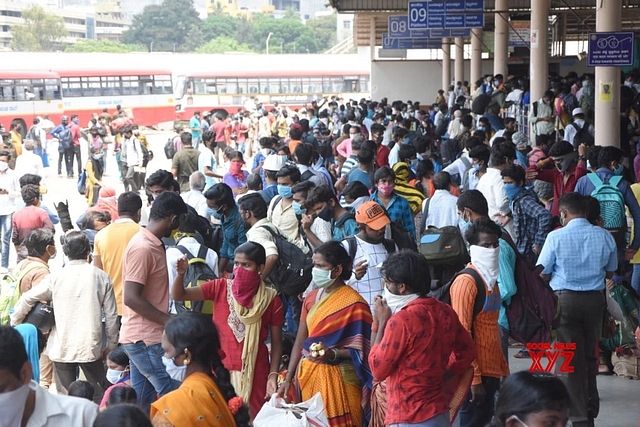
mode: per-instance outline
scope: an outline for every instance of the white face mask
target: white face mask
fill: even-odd
[[[119,382],[120,380],[124,375],[124,371],[121,371],[108,368],[106,374],[106,378],[111,384],[115,384]]]
[[[20,427],[24,409],[29,392],[29,385],[25,384],[15,390],[8,392],[0,393],[0,414],[2,414],[3,426],[12,427]]]
[[[398,295],[392,293],[385,287],[383,294],[384,299],[391,310],[392,314],[395,314],[411,302],[418,298],[419,296],[418,294]]]
[[[270,154],[271,154],[272,150],[268,148],[262,148],[260,151],[262,155],[266,157],[267,156]]]
[[[470,248],[471,263],[478,270],[485,281],[490,291],[492,291],[496,283],[499,271],[499,248],[489,248],[473,245]]]
[[[166,370],[170,377],[176,381],[183,382],[186,376],[187,365],[180,366],[176,366],[173,360],[162,356],[162,360]]]
[[[1,161],[0,162],[0,171],[6,171],[8,169],[9,165],[7,162]]]

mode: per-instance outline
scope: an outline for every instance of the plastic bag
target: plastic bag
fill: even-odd
[[[329,427],[329,423],[325,412],[324,403],[320,393],[316,393],[310,400],[296,404],[288,404],[274,393],[269,401],[265,403],[253,422],[254,427]]]

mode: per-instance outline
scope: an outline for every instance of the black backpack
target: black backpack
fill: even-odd
[[[147,166],[150,159],[150,152],[136,137],[133,142],[133,147],[136,152],[138,152],[135,142],[137,141],[141,151],[142,159],[142,166],[145,167]]]
[[[439,125],[436,127],[435,132],[437,137],[441,137],[447,133],[447,132],[451,117],[449,113],[443,117],[443,118]]]
[[[486,109],[491,101],[491,96],[487,94],[481,94],[475,98],[472,103],[471,107],[471,111],[475,114],[481,115],[485,113]]]
[[[184,288],[190,288],[200,286],[204,283],[217,278],[210,266],[206,262],[206,258],[208,250],[207,246],[201,245],[196,258],[184,246],[178,245],[175,247],[188,257],[188,266],[183,279]],[[175,305],[177,312],[191,311],[209,315],[213,315],[213,301],[175,301]]]
[[[167,142],[164,147],[164,152],[167,159],[171,159],[175,156],[176,152],[175,147],[173,142],[174,138],[169,138]]]
[[[196,215],[198,219],[198,224],[196,230],[202,238],[202,242],[204,245],[218,253],[222,245],[223,237],[221,225],[217,224],[212,224],[210,220],[198,214],[193,206],[187,205],[187,210]]]
[[[457,138],[453,139],[449,139],[444,142],[441,147],[442,163],[443,167],[446,167],[453,163],[461,152],[459,148],[459,143]]]
[[[311,257],[306,254],[297,246],[288,240],[278,231],[273,230],[270,226],[261,225],[273,236],[278,252],[278,260],[275,266],[271,272],[269,278],[279,292],[289,296],[296,296],[304,292],[309,285],[312,279],[312,274],[313,262]]]
[[[344,239],[348,245],[348,251],[349,255],[353,261],[356,255],[357,249],[357,242],[355,236],[349,236]],[[383,245],[388,254],[394,253],[396,250],[396,244],[392,240],[384,238],[382,242]]]
[[[452,279],[442,286],[434,286],[432,281],[431,291],[429,295],[451,306],[451,299],[450,290],[452,285],[458,276],[465,274],[467,274],[473,277],[477,290],[477,294],[474,302],[473,315],[474,318],[483,309],[486,296],[486,292],[484,282],[478,273],[478,272],[471,268],[465,268],[457,273]]]
[[[418,249],[417,244],[411,233],[407,232],[404,227],[403,222],[400,218],[390,224],[391,235],[393,242],[397,245],[399,249],[407,249],[415,251],[419,250]]]
[[[581,143],[588,147],[594,145],[595,142],[594,137],[589,131],[589,125],[586,121],[581,128],[575,123],[570,124],[576,131],[573,142],[574,146],[578,147]]]

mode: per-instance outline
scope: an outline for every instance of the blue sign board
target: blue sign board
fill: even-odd
[[[589,41],[587,66],[633,66],[634,41],[634,32],[592,32],[588,34]]]
[[[421,1],[409,1],[408,6],[408,24],[409,30],[428,29],[458,29],[481,28],[484,26],[484,0],[464,0],[456,1],[434,0]]]
[[[408,17],[405,15],[399,15],[395,16],[389,16],[388,21],[388,31],[389,37],[394,38],[431,38],[431,30],[426,29],[420,30],[409,30],[408,25]]]
[[[440,49],[442,46],[442,41],[435,39],[401,38],[395,38],[391,37],[386,33],[382,34],[383,49]]]

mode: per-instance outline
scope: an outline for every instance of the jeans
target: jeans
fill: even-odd
[[[407,423],[391,424],[390,427],[450,427],[449,413],[447,412],[435,416],[425,421],[417,423]]]
[[[54,365],[57,391],[60,394],[67,394],[69,387],[72,382],[76,381],[78,368],[81,368],[87,380],[94,388],[93,402],[99,405],[107,387],[107,381],[105,375],[106,371],[102,359],[99,359],[93,362],[83,363],[71,363],[53,362]]]
[[[148,346],[144,342],[140,341],[132,344],[123,344],[123,348],[129,357],[130,361],[131,377],[131,387],[136,391],[138,399],[138,404],[145,413],[149,412],[151,403],[155,401],[158,395],[162,396],[178,388],[179,383],[171,378],[168,374],[162,360],[164,353],[160,343]]]
[[[73,176],[73,160],[74,150],[75,149],[71,148],[63,150],[62,152],[58,151],[58,174],[62,176],[62,162],[64,158],[64,160],[67,173],[67,176]]]
[[[472,394],[470,390],[463,403],[459,413],[460,427],[475,427],[484,426],[490,422],[493,416],[495,408],[495,398],[500,386],[500,378],[483,376],[482,381],[486,394],[484,400],[478,404],[471,402]]]
[[[640,296],[640,264],[633,264],[633,270],[631,282],[632,287],[638,296],[639,298]]]
[[[124,180],[122,165],[121,158],[121,152],[116,152],[115,155],[117,166],[117,167],[119,174],[119,180],[122,181]]]
[[[124,182],[124,187],[125,191],[139,192],[139,188],[138,183],[137,174],[133,165],[129,166],[122,162],[122,169],[124,177],[123,184]]]
[[[301,313],[302,303],[297,296],[288,296],[281,294],[280,296],[282,300],[284,306],[286,310],[285,316],[286,322],[286,328],[285,332],[287,332],[295,336],[297,335]]]
[[[1,265],[3,268],[7,268],[9,263],[10,247],[11,243],[12,231],[12,213],[7,215],[0,215],[0,237],[2,240],[1,252],[2,254]]]
[[[192,139],[192,145],[197,151],[201,140],[201,137],[199,136],[193,136]]]
[[[71,169],[73,169],[73,157],[74,155],[77,163],[78,171],[79,176],[81,174],[83,169],[83,165],[81,159],[81,148],[79,145],[73,147],[73,152],[71,160]]]

